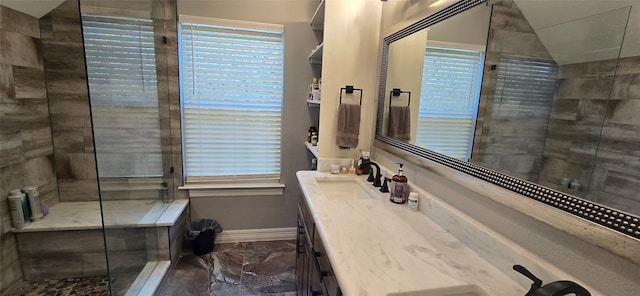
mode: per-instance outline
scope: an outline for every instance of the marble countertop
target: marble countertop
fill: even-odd
[[[326,247],[326,251],[344,295],[448,295],[467,292],[475,292],[479,295],[524,295],[529,289],[521,286],[506,275],[504,271],[498,269],[486,261],[422,213],[408,210],[406,204],[400,205],[389,202],[387,193],[382,193],[367,182],[365,176],[337,175],[313,171],[298,171],[297,176],[302,191],[310,209],[319,234]],[[363,184],[377,198],[340,200],[326,198],[318,185],[317,180],[345,179],[352,178]]]

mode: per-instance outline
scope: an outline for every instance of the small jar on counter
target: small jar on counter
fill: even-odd
[[[410,192],[408,199],[408,208],[413,211],[417,211],[418,210],[419,198],[419,194],[416,192]]]

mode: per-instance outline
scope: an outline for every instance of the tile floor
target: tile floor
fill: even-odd
[[[295,239],[286,241],[254,242],[227,244],[217,244],[211,254],[200,256],[186,255],[181,258],[161,288],[160,295],[165,296],[177,295],[238,296],[260,295],[271,296],[296,296],[295,267]]]
[[[217,244],[212,253],[200,256],[185,254],[178,262],[175,268],[171,270],[166,280],[160,288],[159,295],[164,296],[184,295],[195,296],[252,296],[256,295],[273,296],[296,296],[295,267],[295,239],[286,241],[254,242],[227,244]],[[68,296],[77,295],[108,296],[107,279],[102,277],[78,278],[62,280],[51,280],[35,282],[24,282],[10,291],[8,295],[43,296],[60,295]]]

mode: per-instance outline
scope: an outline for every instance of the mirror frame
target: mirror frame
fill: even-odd
[[[600,225],[609,229],[636,239],[640,239],[640,218],[593,202],[551,189],[473,164],[456,159],[412,144],[407,143],[382,135],[384,110],[386,79],[390,43],[412,34],[488,1],[489,0],[461,0],[384,38],[382,44],[381,67],[376,124],[376,131],[375,140],[417,156],[470,175],[512,191],[531,199]]]

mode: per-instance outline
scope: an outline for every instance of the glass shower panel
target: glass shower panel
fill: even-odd
[[[481,121],[483,125],[482,135],[483,141],[474,146],[474,163],[532,182],[577,196],[588,198],[594,197],[589,189],[593,174],[597,151],[601,141],[602,129],[611,95],[630,10],[626,7],[578,19],[567,17],[565,21],[554,25],[529,31],[515,32],[504,30],[499,34],[490,34],[488,47],[491,55],[488,59],[492,61],[491,72],[485,77],[486,107]]]
[[[558,74],[551,102],[551,111],[546,133],[542,164],[538,182],[542,185],[577,196],[589,198],[588,190],[592,179],[596,155],[601,139],[602,129],[611,94],[629,15],[630,6],[536,30],[536,34],[558,67]]]
[[[167,51],[164,37],[165,19],[161,1],[146,0],[138,1],[80,1],[94,141],[98,174],[99,190],[109,280],[112,295],[124,295],[143,286],[148,276],[159,261],[168,259],[161,247],[164,241],[155,223],[173,200],[169,116],[166,58]]]

